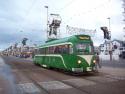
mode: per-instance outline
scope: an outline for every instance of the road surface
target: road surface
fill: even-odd
[[[82,75],[78,76],[72,75],[55,70],[46,69],[41,67],[37,66],[34,65],[31,60],[27,60],[14,57],[11,56],[7,57],[3,56],[5,57],[0,57],[0,94],[124,94],[125,92],[125,69],[123,68],[103,67],[103,65],[101,69],[99,69],[99,73],[87,74]]]

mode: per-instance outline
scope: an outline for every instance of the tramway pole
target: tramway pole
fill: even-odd
[[[109,38],[110,36],[109,41],[110,45],[109,46],[109,51],[110,57],[110,61],[112,61],[112,47],[111,36],[111,32],[110,21],[110,17],[106,18],[108,19],[109,27]]]
[[[48,6],[43,6],[46,8],[47,12],[47,23],[46,26],[47,24],[46,30],[47,28],[47,39],[48,37]]]
[[[109,46],[109,51],[108,49],[110,57],[110,61],[112,61],[112,45],[111,38],[111,34],[110,21],[110,17],[107,18],[109,22],[109,26],[107,27],[108,26],[104,26],[100,28],[103,32],[104,34],[104,38],[106,42],[106,45],[108,43],[109,44],[108,48]]]

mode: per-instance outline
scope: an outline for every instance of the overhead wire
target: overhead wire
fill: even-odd
[[[60,11],[58,12],[62,13],[61,12],[72,4],[73,4],[75,0],[73,0],[69,1],[66,5],[63,5],[65,6],[59,9]]]
[[[25,14],[26,12],[25,17],[24,19],[23,17],[23,21],[27,19],[29,15],[31,12],[31,11],[36,3],[36,0],[32,0],[32,2],[30,6],[26,11]],[[23,25],[26,24],[26,21],[25,22],[20,24],[19,22],[20,31],[23,32],[23,28],[24,30]]]
[[[71,18],[70,16],[70,20],[69,18],[65,23],[66,25],[66,23],[71,21],[75,15],[76,18],[76,16],[80,16],[84,14],[85,15],[92,12],[97,10],[98,9],[102,7],[105,7],[106,3],[110,2],[112,0],[107,0],[107,1],[102,3],[99,5],[95,7],[90,9],[90,10],[83,12],[79,14],[75,13],[77,14],[74,14]]]

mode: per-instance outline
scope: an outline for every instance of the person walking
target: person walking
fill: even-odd
[[[96,54],[96,59],[95,70],[98,71],[98,67],[101,68],[100,60],[99,53]]]

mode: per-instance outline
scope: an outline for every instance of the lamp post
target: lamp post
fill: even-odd
[[[110,36],[109,41],[110,44],[109,45],[109,51],[110,57],[110,61],[112,61],[112,47],[111,36],[111,32],[110,21],[110,17],[106,18],[108,19],[109,29],[109,38]]]
[[[109,32],[110,30],[110,17],[106,18],[108,19],[109,25]]]
[[[48,37],[48,6],[44,6],[47,10],[47,39]]]

